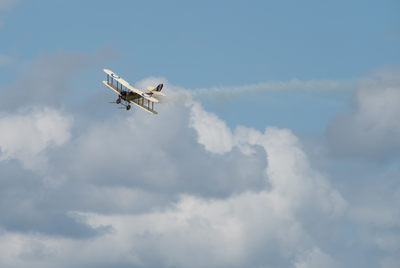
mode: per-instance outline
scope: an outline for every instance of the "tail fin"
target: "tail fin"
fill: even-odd
[[[160,84],[156,87],[156,91],[159,92],[162,90],[163,86],[163,84]]]
[[[156,88],[151,89],[151,87],[146,88],[150,91],[147,93],[152,94],[153,94],[161,96],[165,96],[165,94],[161,93],[162,87],[163,89],[163,84],[159,84]]]

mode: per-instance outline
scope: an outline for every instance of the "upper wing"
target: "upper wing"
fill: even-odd
[[[158,103],[159,101],[159,100],[137,89],[132,86],[126,81],[114,73],[110,70],[106,69],[103,71],[113,79],[118,82],[125,87],[135,93],[148,100],[152,102]]]
[[[108,83],[106,82],[108,81],[103,81],[103,85],[104,84],[108,87],[114,91],[119,95],[121,94],[120,90],[119,92],[118,89],[115,88]]]

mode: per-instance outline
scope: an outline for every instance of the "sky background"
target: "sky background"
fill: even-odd
[[[400,12],[400,1],[100,1],[0,0],[0,266],[9,267],[332,267],[398,267],[400,252]],[[117,97],[100,82],[105,79],[104,68],[110,69],[141,89],[164,82],[165,104],[156,105],[157,117],[136,109],[126,112],[108,103]]]

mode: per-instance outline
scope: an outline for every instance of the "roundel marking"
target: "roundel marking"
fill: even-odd
[[[121,78],[117,75],[113,73],[110,75],[114,78],[118,79]]]

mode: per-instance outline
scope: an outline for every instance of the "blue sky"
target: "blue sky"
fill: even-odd
[[[111,4],[107,1],[86,2],[76,1],[24,1],[16,4],[10,12],[5,12],[1,32],[5,38],[0,47],[2,52],[18,62],[29,61],[42,54],[55,53],[59,51],[74,51],[91,54],[100,49],[109,49],[112,56],[103,64],[121,74],[130,82],[150,76],[165,76],[171,83],[192,89],[216,86],[241,86],[270,81],[286,81],[295,78],[305,81],[323,79],[358,79],[383,66],[395,65],[399,62],[400,22],[397,15],[400,9],[398,1],[324,1],[278,1],[170,1],[116,1]],[[299,133],[307,132],[306,128],[296,125],[304,117],[319,122],[320,130],[325,126],[324,122],[344,104],[346,99],[329,94],[320,98],[308,93],[294,98],[278,92],[274,93],[243,96],[247,101],[238,104],[240,100],[229,102],[219,109],[212,101],[208,107],[219,114],[228,111],[227,119],[231,126],[242,122],[239,117],[252,118],[250,124],[255,127],[263,127],[264,122],[256,119],[255,113],[264,114],[268,122],[278,123],[283,127],[293,126]],[[14,75],[6,69],[1,80],[6,81]],[[91,88],[96,89],[98,76],[88,77],[92,83]],[[323,98],[337,101],[336,106],[325,102]],[[319,110],[318,115],[308,112],[308,107]],[[251,99],[258,98],[267,101],[262,105]],[[267,118],[272,112],[274,118]],[[274,100],[272,104],[267,100]]]
[[[76,1],[30,1],[15,5],[13,10],[4,15],[6,19],[2,28],[2,35],[7,37],[1,48],[6,53],[21,59],[33,58],[39,53],[66,50],[80,51],[90,53],[102,47],[108,47],[117,54],[111,67],[120,68],[135,79],[139,79],[150,74],[154,76],[165,76],[176,84],[189,88],[206,87],[217,85],[242,85],[272,80],[285,80],[296,78],[304,80],[328,78],[358,78],[381,66],[397,64],[399,59],[399,23],[398,13],[400,8],[397,1],[309,1],[281,1],[277,2],[267,1],[166,1],[117,1],[111,4],[107,1],[86,2]]]
[[[102,1],[0,0],[0,267],[285,267],[304,268],[327,267],[398,267],[400,253],[400,122],[400,1]],[[157,117],[136,109],[128,112],[108,103],[117,97],[101,83],[105,76],[103,68],[111,69],[131,83],[144,86],[165,83],[164,91],[171,100],[156,106]]]

